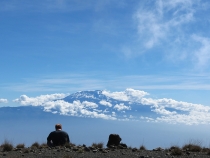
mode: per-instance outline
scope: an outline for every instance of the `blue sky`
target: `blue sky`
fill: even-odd
[[[175,0],[171,1],[165,0],[103,0],[99,1],[91,0],[38,0],[34,1],[0,0],[0,107],[7,106],[18,106],[23,105],[21,101],[21,96],[25,96],[26,100],[31,104],[42,98],[41,101],[50,96],[59,95],[64,96],[78,91],[91,90],[105,90],[112,94],[124,92],[128,88],[138,90],[149,94],[146,101],[156,105],[165,105],[162,110],[167,110],[166,107],[173,107],[178,104],[177,109],[188,109],[191,113],[192,118],[201,116],[199,112],[204,109],[206,118],[197,119],[197,124],[204,122],[208,124],[210,96],[210,77],[209,73],[210,49],[210,31],[209,27],[210,21],[210,2],[207,0]],[[191,120],[191,116],[187,119]]]
[[[0,17],[1,21],[0,30],[0,45],[1,49],[0,68],[1,73],[0,82],[0,98],[1,106],[19,106],[13,100],[24,94],[31,97],[49,94],[60,93],[73,93],[82,90],[94,90],[99,89],[113,91],[122,91],[128,88],[138,89],[149,93],[152,97],[157,99],[168,98],[191,103],[202,104],[209,107],[209,78],[210,42],[210,32],[208,28],[210,22],[209,17],[209,9],[210,5],[209,1],[202,0],[146,1],[120,1],[111,0],[95,2],[90,0],[84,1],[63,0],[51,1],[30,1],[30,2],[10,0],[4,0],[0,2]]]
[[[206,0],[176,0],[172,1],[156,0],[142,1],[132,0],[127,1],[123,0],[119,1],[113,0],[100,1],[88,0],[84,1],[80,0],[30,1],[1,0],[0,5],[0,18],[1,22],[0,29],[0,46],[1,50],[0,67],[0,90],[1,106],[16,106],[13,100],[24,94],[33,97],[41,95],[57,93],[73,93],[82,90],[93,90],[97,89],[115,91],[120,91],[130,88],[146,91],[156,98],[171,98],[180,101],[209,105],[209,91],[210,87],[209,82],[209,71],[210,49],[209,11],[210,3]]]

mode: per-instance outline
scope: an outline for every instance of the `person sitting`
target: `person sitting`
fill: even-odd
[[[47,138],[47,143],[49,147],[60,146],[66,145],[65,144],[70,142],[69,137],[69,135],[64,131],[62,131],[62,125],[60,124],[56,124],[55,127],[55,131],[51,132]]]

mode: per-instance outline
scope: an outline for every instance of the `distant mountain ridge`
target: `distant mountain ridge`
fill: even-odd
[[[93,141],[102,141],[107,142],[108,134],[113,133],[118,133],[123,136],[123,141],[132,143],[136,141],[138,145],[146,135],[149,140],[152,136],[151,145],[154,145],[154,139],[159,139],[155,142],[160,142],[163,140],[171,138],[171,131],[182,129],[187,124],[209,123],[209,115],[210,107],[201,105],[183,102],[165,98],[161,99],[154,99],[150,97],[146,97],[146,93],[142,91],[130,89],[126,89],[125,91],[115,92],[111,92],[104,90],[80,91],[69,95],[60,93],[58,94],[43,95],[35,97],[29,97],[25,95],[22,95],[14,101],[22,105],[18,107],[0,107],[0,118],[1,134],[0,141],[6,138],[13,139],[17,142],[29,142],[31,143],[37,140],[41,142],[45,140],[50,131],[54,130],[54,125],[60,122],[63,126],[65,131],[68,131],[73,142],[84,143],[89,143]],[[165,127],[165,123],[176,124],[180,124],[177,126],[170,125]],[[193,127],[188,133],[195,131],[194,126]],[[130,135],[134,136],[132,140],[130,140]],[[155,135],[159,129],[159,135]],[[180,137],[172,137],[178,140]],[[168,130],[164,129],[168,126]],[[205,123],[204,120],[208,120]],[[185,125],[180,125],[181,123]]]
[[[107,100],[111,99],[110,98],[104,95],[103,95],[101,90],[97,90],[93,91],[82,91],[74,93],[68,96],[63,99],[64,100],[68,102],[71,102],[78,99],[78,100],[83,101],[87,100],[87,98],[90,102],[92,100],[94,101]]]
[[[46,112],[49,112],[55,114],[71,116],[98,118],[116,120],[138,120],[142,116],[154,115],[154,113],[151,113],[151,109],[150,106],[146,106],[141,104],[142,103],[137,102],[132,98],[133,96],[129,90],[124,93],[110,93],[106,91],[99,90],[85,91],[80,91],[69,95],[63,98],[59,99],[48,99],[48,100],[41,98],[31,101],[32,99],[25,96],[21,96],[19,102],[25,106],[36,106]]]
[[[84,108],[91,112],[97,112],[101,114],[105,114],[113,117],[114,118],[122,120],[135,119],[133,118],[139,119],[141,115],[142,116],[155,115],[151,113],[151,108],[148,106],[142,105],[141,103],[137,102],[134,100],[129,99],[124,96],[122,96],[126,94],[121,94],[109,95],[105,93],[107,92],[100,90],[94,90],[90,91],[82,91],[74,93],[62,99],[60,99],[71,104],[75,102],[79,102],[84,105]],[[137,116],[132,116],[135,115]]]
[[[35,97],[29,97],[25,95],[21,95],[20,98],[13,100],[23,106],[33,106],[41,108],[45,112],[47,112],[58,115],[70,116],[92,118],[97,118],[109,120],[131,120],[136,121],[157,122],[178,123],[191,124],[210,123],[209,119],[205,119],[210,116],[210,107],[198,104],[194,104],[176,100],[164,98],[160,99],[155,99],[147,97],[148,93],[143,91],[131,89],[126,89],[125,91],[115,92],[111,92],[104,90],[100,90],[82,91],[74,93],[69,95],[61,93],[52,94],[48,95],[43,95]]]

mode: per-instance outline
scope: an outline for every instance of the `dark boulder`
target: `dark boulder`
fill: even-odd
[[[122,140],[118,134],[110,134],[109,137],[108,144],[107,142],[107,147],[113,146],[117,146],[120,145],[120,141]]]

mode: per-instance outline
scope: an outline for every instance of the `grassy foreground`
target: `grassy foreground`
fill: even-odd
[[[170,152],[170,155],[179,156],[183,155],[183,154],[187,155],[191,153],[190,152],[206,153],[206,155],[210,155],[210,148],[202,147],[201,143],[197,141],[193,142],[193,141],[190,142],[185,144],[181,147],[177,146],[172,146],[168,148],[164,149],[160,147],[153,149],[153,151],[166,151]],[[7,140],[5,140],[0,146],[0,147],[3,152],[7,152],[21,149],[23,152],[24,153],[29,153],[31,149],[36,149],[49,148],[46,143],[39,144],[38,142],[34,142],[30,147],[26,147],[24,143],[18,144],[15,146],[10,142]],[[80,148],[79,146],[81,145],[76,146],[75,144],[71,143],[65,144],[64,147],[69,149],[73,147],[76,149],[78,147],[78,150],[74,150],[77,152],[82,152],[80,153],[87,151],[84,149],[104,149],[105,151],[104,143],[102,142],[98,143],[91,143],[93,144],[89,147],[88,148],[84,145],[82,146],[86,148]],[[147,149],[144,145],[140,145],[140,147],[138,148],[126,147],[134,152],[137,151],[146,151]],[[123,149],[119,147],[121,146],[116,146],[115,149]]]

